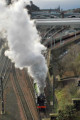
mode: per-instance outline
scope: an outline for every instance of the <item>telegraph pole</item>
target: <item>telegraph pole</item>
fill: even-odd
[[[55,113],[55,77],[53,73],[53,110]]]
[[[0,77],[0,81],[1,93],[1,99],[2,109],[1,114],[4,114],[4,104],[3,91],[3,79],[4,78]]]

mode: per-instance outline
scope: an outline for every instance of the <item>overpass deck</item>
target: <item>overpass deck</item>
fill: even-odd
[[[53,26],[58,25],[80,25],[80,18],[73,18],[75,19],[71,18],[65,18],[61,19],[35,19],[35,23],[37,26],[41,26],[45,25],[46,26],[50,26],[55,25]]]

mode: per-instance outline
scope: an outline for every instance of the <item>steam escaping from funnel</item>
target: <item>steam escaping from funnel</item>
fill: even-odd
[[[0,4],[0,11],[2,9],[3,9],[1,14],[0,16],[0,20],[2,23],[0,24],[1,28],[0,31],[4,29],[6,30],[7,37],[9,48],[10,49],[6,51],[5,54],[7,56],[13,61],[11,62],[15,62],[15,66],[19,68],[27,67],[30,74],[38,84],[39,88],[40,88],[40,92],[43,92],[45,84],[45,82],[47,71],[47,67],[45,59],[43,55],[41,54],[42,50],[46,50],[46,49],[40,42],[41,39],[34,24],[34,21],[32,21],[31,22],[30,17],[27,12],[25,8],[24,10],[25,5],[24,0],[20,0],[12,5],[13,6],[8,7],[7,8],[5,4]],[[3,24],[2,18],[4,19],[4,23]],[[1,15],[4,13],[4,14],[2,17]],[[2,6],[4,7],[1,8],[1,6]]]

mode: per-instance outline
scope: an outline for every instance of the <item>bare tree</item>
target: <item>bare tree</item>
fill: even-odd
[[[72,71],[73,72],[75,76],[80,74],[79,71],[80,73],[80,46],[78,45],[73,45],[75,46],[71,46],[68,50],[68,54],[64,57],[62,61],[64,62],[65,67],[67,71]]]

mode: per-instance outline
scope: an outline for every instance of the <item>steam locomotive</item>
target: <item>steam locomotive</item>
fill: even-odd
[[[44,112],[45,112],[46,108],[46,99],[44,94],[40,94],[37,98],[37,107],[39,111]]]

